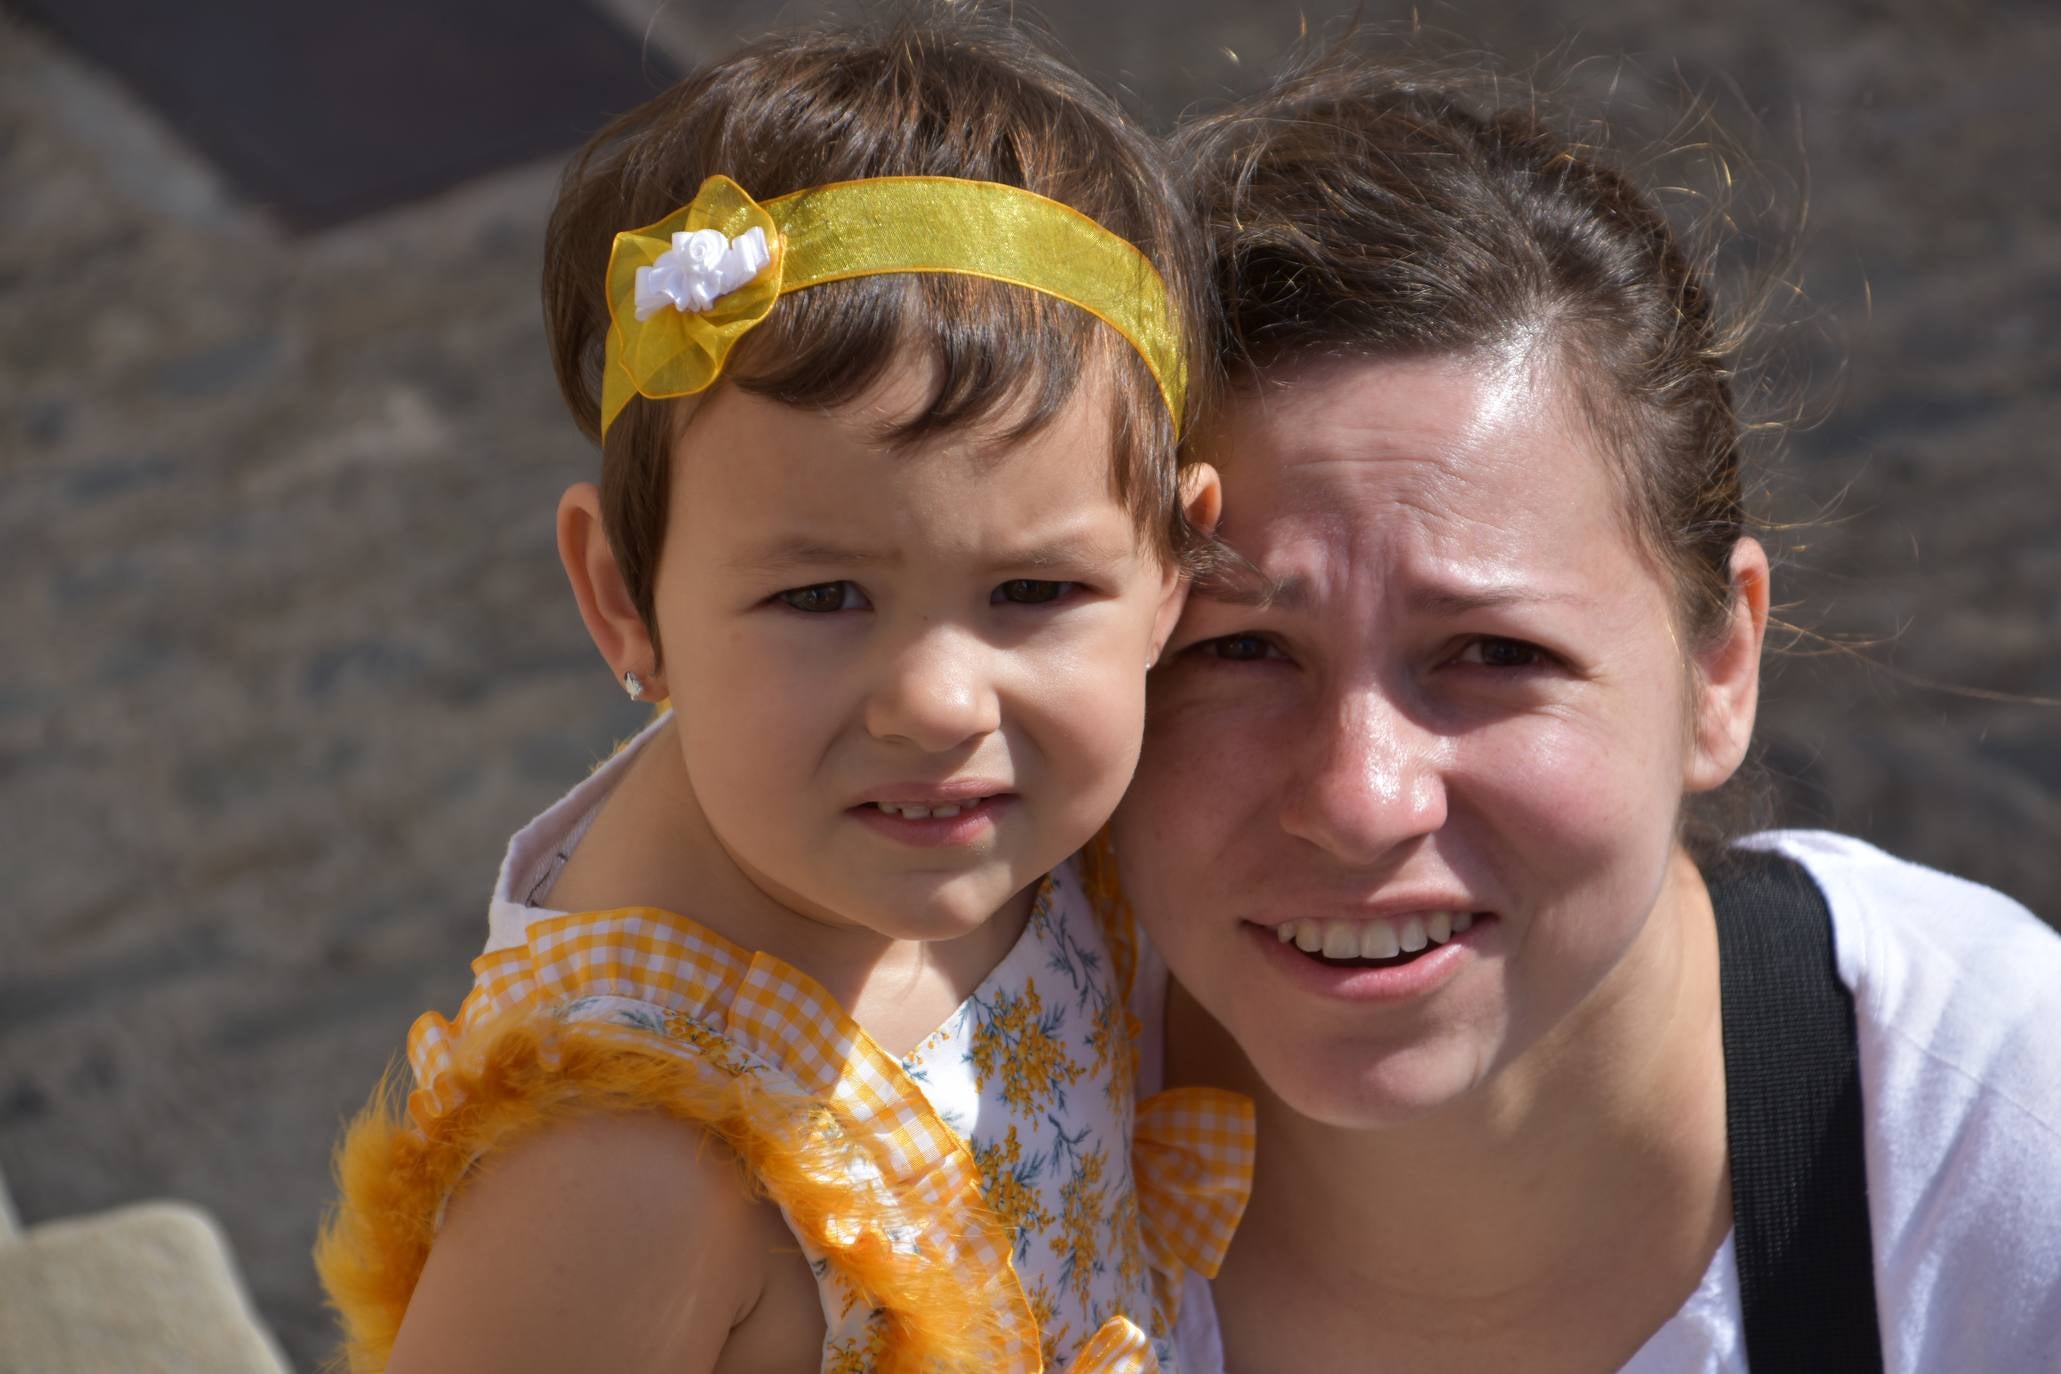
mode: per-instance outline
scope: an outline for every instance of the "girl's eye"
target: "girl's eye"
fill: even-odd
[[[865,608],[867,603],[856,585],[849,581],[833,581],[791,589],[777,593],[774,599],[795,610],[814,613],[826,613]]]
[[[1546,653],[1537,647],[1519,640],[1495,637],[1482,637],[1470,641],[1457,656],[1459,662],[1496,669],[1512,669],[1539,666],[1546,661]]]
[[[1264,660],[1273,650],[1273,646],[1261,635],[1249,633],[1240,633],[1213,638],[1195,646],[1198,652],[1222,661],[1246,662]]]
[[[994,604],[1038,605],[1050,603],[1059,599],[1075,584],[1069,582],[1028,579],[1013,579],[1002,584],[996,588],[990,600]]]

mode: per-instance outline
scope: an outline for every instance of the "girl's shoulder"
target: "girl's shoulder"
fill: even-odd
[[[452,1199],[408,1304],[392,1353],[393,1370],[508,1370],[604,1367],[722,1368],[738,1343],[785,1346],[781,1367],[809,1368],[820,1350],[821,1313],[812,1276],[797,1256],[776,1209],[755,1198],[736,1156],[698,1127],[652,1113],[607,1113],[568,1119],[498,1150]]]
[[[574,1177],[592,1208],[503,1201],[507,1227],[531,1226],[540,1255],[563,1247],[573,1259],[609,1239],[616,1218],[683,1159],[680,1147],[716,1138],[741,1162],[752,1192],[773,1204],[746,1212],[752,1226],[780,1225],[771,1242],[756,1245],[760,1272],[824,1294],[769,1330],[812,1329],[823,1361],[848,1351],[860,1369],[885,1330],[912,1355],[997,1368],[1022,1368],[1037,1355],[1037,1331],[1009,1268],[1009,1241],[984,1207],[976,1162],[903,1071],[816,982],[771,956],[737,947],[686,917],[648,907],[554,915],[528,923],[520,940],[475,960],[475,987],[456,1017],[421,1016],[408,1041],[414,1084],[404,1111],[375,1104],[353,1127],[339,1158],[343,1200],[326,1232],[318,1264],[368,1369],[377,1367],[428,1261],[446,1203],[533,1148],[547,1189]],[[718,1260],[733,1247],[735,1218],[691,1233]],[[724,1177],[746,1196],[735,1176],[703,1168],[689,1194],[705,1202]],[[666,1251],[631,1247],[638,1263],[673,1269]],[[581,1126],[548,1151],[541,1141]]]

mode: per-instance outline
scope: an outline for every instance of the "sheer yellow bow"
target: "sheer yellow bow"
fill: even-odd
[[[1137,1109],[1132,1160],[1147,1246],[1156,1273],[1176,1274],[1188,1269],[1213,1280],[1250,1196],[1255,1158],[1255,1122],[1252,1101],[1242,1094],[1209,1087],[1183,1085],[1143,1098]]]
[[[659,399],[697,393],[715,381],[732,346],[769,313],[781,294],[851,277],[906,272],[963,274],[1020,285],[1077,305],[1116,329],[1147,362],[1178,430],[1185,396],[1186,371],[1173,304],[1158,272],[1133,244],[1069,207],[1018,187],[945,177],[885,177],[823,185],[759,204],[727,176],[711,176],[688,205],[657,223],[616,235],[605,284],[612,322],[606,345],[601,416],[603,434],[634,394]]]
[[[1110,1318],[1081,1349],[1066,1369],[1065,1374],[1159,1374],[1161,1368],[1149,1337],[1126,1317]]]

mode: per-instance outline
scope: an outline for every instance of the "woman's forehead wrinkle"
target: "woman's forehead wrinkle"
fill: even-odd
[[[1449,408],[1399,396],[1395,387],[1338,385],[1344,396],[1303,395],[1308,409],[1268,435],[1241,470],[1228,481],[1225,540],[1260,564],[1260,585],[1217,598],[1293,611],[1324,600],[1378,589],[1401,606],[1446,616],[1515,605],[1593,601],[1568,554],[1593,538],[1591,473],[1572,472],[1582,455],[1550,437],[1566,433],[1536,367],[1512,367],[1467,377]]]
[[[1460,570],[1480,565],[1506,567],[1530,534],[1517,501],[1498,476],[1501,452],[1489,458],[1441,446],[1427,451],[1373,453],[1304,466],[1302,481],[1291,483],[1281,515],[1289,516],[1300,539],[1320,544],[1322,555],[1355,563],[1397,561],[1405,556],[1428,573],[1441,569]]]

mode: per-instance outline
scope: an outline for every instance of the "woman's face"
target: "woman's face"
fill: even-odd
[[[1667,581],[1631,540],[1615,480],[1553,367],[1451,358],[1306,368],[1236,401],[1204,448],[1225,476],[1224,538],[1263,574],[1270,599],[1195,592],[1151,686],[1144,760],[1116,821],[1125,887],[1179,980],[1233,1035],[1271,1089],[1304,1116],[1355,1129],[1397,1124],[1456,1100],[1611,996],[1612,976],[1656,920],[1682,793],[1722,781],[1737,753],[1706,748]]]

